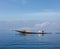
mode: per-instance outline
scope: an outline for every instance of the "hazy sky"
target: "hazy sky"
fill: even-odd
[[[41,29],[42,28],[46,30],[47,28],[47,31],[60,31],[60,0],[0,0],[0,25],[0,29],[6,29],[10,28],[8,29],[15,28],[20,28],[20,27],[23,28],[27,26],[30,26],[31,24],[31,27],[36,29],[37,28]],[[36,20],[32,22],[31,21],[29,22],[24,22],[26,20]],[[21,21],[19,20],[23,20],[23,23],[21,25],[21,22],[16,23],[18,22],[16,21]],[[9,21],[7,22],[1,22],[2,21]],[[40,21],[35,21],[38,20]],[[15,20],[16,22],[14,22]],[[22,25],[22,27],[20,26]],[[10,21],[12,22],[9,22]],[[36,24],[36,22],[37,22],[37,23]],[[34,23],[34,24],[33,25],[33,23]]]
[[[0,21],[8,20],[6,21],[15,20],[43,20],[52,21],[56,21],[60,20],[60,0],[0,0]]]

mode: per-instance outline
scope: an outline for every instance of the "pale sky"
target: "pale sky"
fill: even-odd
[[[12,24],[13,23],[13,21],[19,21],[22,20],[22,21],[26,21],[26,20],[28,21],[28,20],[35,20],[37,22],[36,20],[39,20],[39,23],[37,23],[32,26],[35,26],[36,27],[37,26],[37,27],[43,27],[44,28],[44,27],[48,27],[48,30],[50,30],[50,31],[60,31],[60,0],[0,0],[0,29],[2,28],[3,29],[3,27],[5,27],[5,29],[8,28],[11,26],[10,24]],[[1,21],[11,21],[10,23],[7,24],[2,22]],[[16,25],[15,24],[13,26],[15,25],[15,26],[19,26],[16,24]],[[42,21],[42,23],[40,23]],[[9,24],[10,26],[8,26]],[[31,21],[30,21],[31,22]],[[18,24],[19,24],[19,23]],[[31,23],[30,23],[31,24]],[[2,25],[3,24],[3,25]],[[29,26],[29,25],[28,26]],[[13,27],[14,28],[14,27]],[[17,27],[18,28],[18,27]],[[22,28],[23,28],[23,27]]]
[[[1,21],[5,20],[9,21],[10,20],[50,20],[55,21],[60,20],[59,17],[60,19],[60,0],[0,0],[0,19]]]

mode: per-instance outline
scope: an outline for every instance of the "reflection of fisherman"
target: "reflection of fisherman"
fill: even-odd
[[[37,34],[40,36],[38,37],[44,36],[44,30],[38,32],[41,34]]]

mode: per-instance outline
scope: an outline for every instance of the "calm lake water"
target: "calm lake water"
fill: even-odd
[[[18,33],[19,32],[11,31],[6,31],[2,30],[1,32],[0,30],[0,49],[60,49],[60,34],[58,33],[53,33],[52,31],[52,34],[45,34],[42,36],[43,35],[33,34],[34,35],[31,34],[24,36]]]

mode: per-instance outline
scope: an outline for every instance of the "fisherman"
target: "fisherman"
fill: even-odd
[[[42,35],[44,32],[44,30],[42,30]]]

